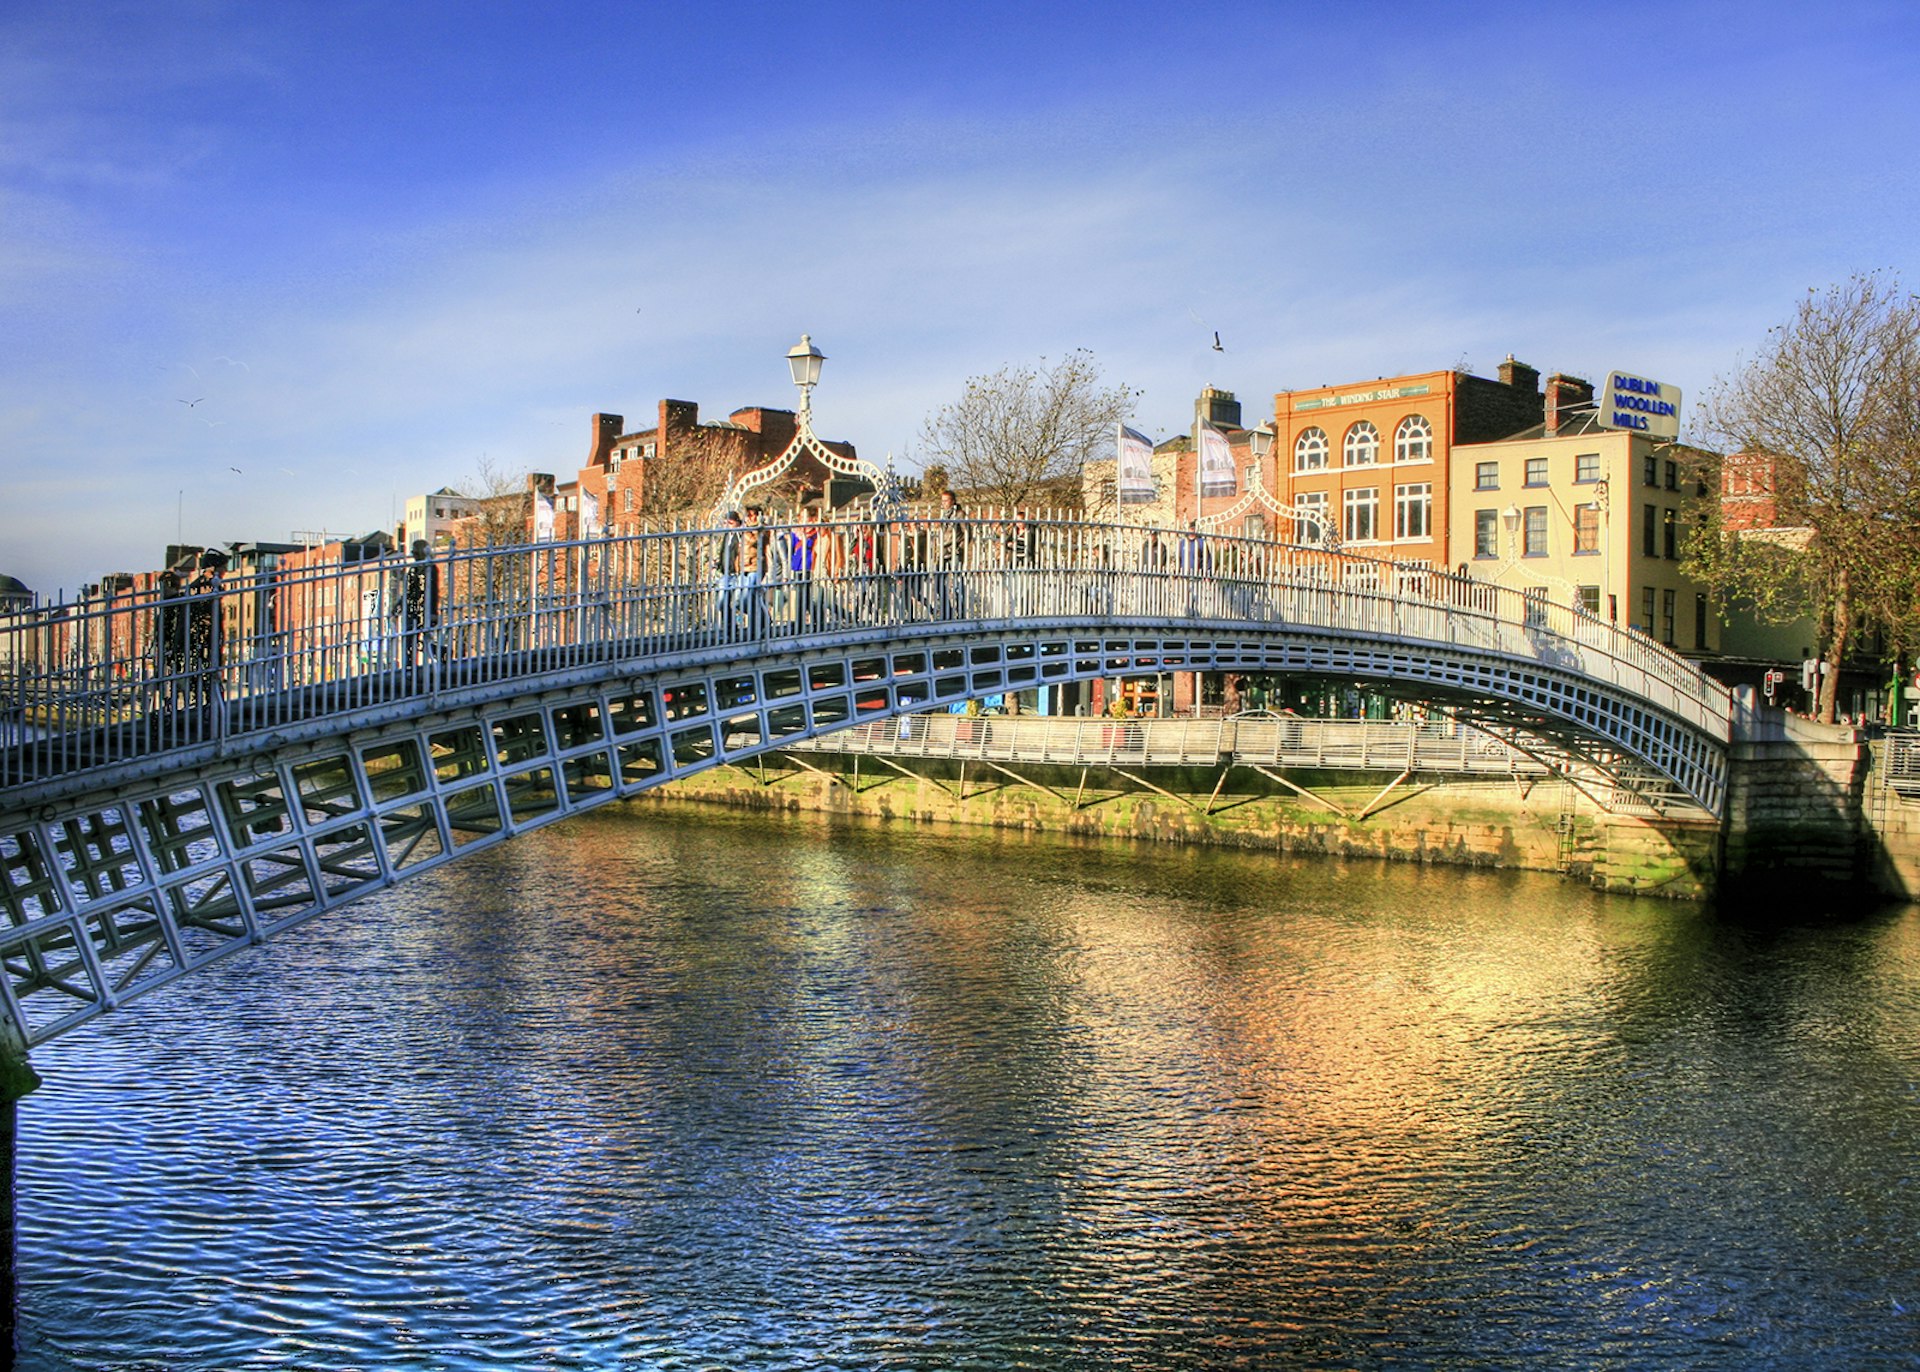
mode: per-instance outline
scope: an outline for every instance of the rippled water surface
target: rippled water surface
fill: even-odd
[[[650,808],[588,818],[468,859],[177,984],[36,1053],[46,1085],[22,1104],[19,1167],[23,1367],[57,1369],[447,1368],[1914,1367],[1920,1339],[1920,916],[1911,910],[1754,929],[1689,906],[1604,899],[1552,879],[783,819],[695,817]]]

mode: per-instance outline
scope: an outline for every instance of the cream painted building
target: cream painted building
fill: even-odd
[[[1718,654],[1721,646],[1719,618],[1704,586],[1681,574],[1680,564],[1687,538],[1718,491],[1709,485],[1706,455],[1684,446],[1598,425],[1589,409],[1570,415],[1550,404],[1546,423],[1502,441],[1455,446],[1449,476],[1449,544],[1457,571],[1506,586],[1538,592],[1558,604],[1580,603],[1601,619],[1636,626],[1653,638],[1691,656]]]

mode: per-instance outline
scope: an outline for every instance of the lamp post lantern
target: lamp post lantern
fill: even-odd
[[[818,383],[825,357],[811,341],[810,335],[803,333],[799,343],[786,353],[793,381],[800,391],[799,422],[802,428],[810,427],[810,395],[812,387]]]

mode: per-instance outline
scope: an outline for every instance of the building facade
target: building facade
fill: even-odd
[[[1580,605],[1598,618],[1637,628],[1655,640],[1696,657],[1720,653],[1721,621],[1705,587],[1681,572],[1686,545],[1718,493],[1712,485],[1711,455],[1682,445],[1599,426],[1591,409],[1591,387],[1576,378],[1554,377],[1543,423],[1508,439],[1455,446],[1451,471],[1449,543],[1457,572],[1542,596],[1555,603]]]
[[[1543,412],[1538,370],[1507,358],[1496,381],[1449,369],[1276,394],[1273,442],[1262,476],[1277,500],[1302,514],[1290,536],[1294,541],[1315,542],[1324,530],[1345,551],[1390,559],[1413,568],[1444,569],[1450,564],[1449,465],[1455,446],[1506,437],[1541,422]]]

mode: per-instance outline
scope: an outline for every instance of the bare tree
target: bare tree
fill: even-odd
[[[1729,533],[1714,515],[1688,552],[1693,571],[1724,595],[1752,604],[1761,617],[1779,622],[1811,614],[1819,619],[1826,663],[1816,710],[1823,721],[1836,717],[1839,669],[1861,628],[1885,631],[1896,654],[1913,641],[1920,622],[1920,319],[1920,302],[1893,280],[1871,272],[1802,299],[1791,321],[1775,328],[1760,355],[1711,391],[1704,407],[1704,425],[1728,451],[1760,455],[1770,466],[1779,524],[1801,532]]]
[[[455,489],[463,497],[478,502],[479,508],[470,518],[471,532],[465,541],[482,546],[505,546],[527,543],[531,536],[531,498],[527,482],[528,473],[483,456],[476,466],[475,474]]]
[[[959,400],[942,408],[926,420],[921,437],[924,452],[945,471],[951,485],[980,500],[1004,506],[1020,505],[1048,491],[1077,492],[1082,465],[1112,448],[1116,426],[1129,417],[1137,393],[1124,386],[1102,386],[1099,368],[1091,353],[1077,349],[1055,364],[1008,365],[993,374],[969,379]]]
[[[647,458],[641,492],[642,507],[647,514],[657,516],[710,510],[725,490],[732,475],[742,465],[750,443],[745,432],[704,424],[695,428],[674,431],[657,456]]]

